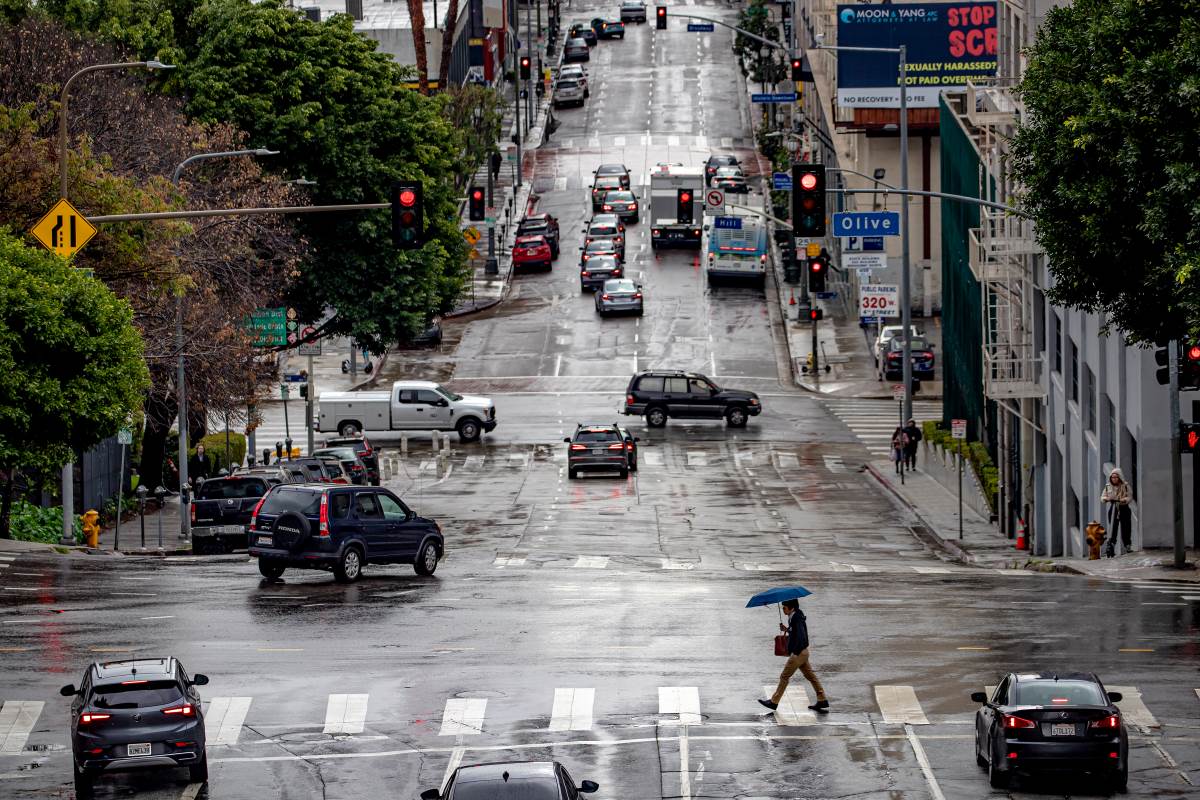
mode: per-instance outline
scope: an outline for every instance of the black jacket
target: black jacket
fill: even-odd
[[[921,430],[915,425],[908,426],[903,429],[904,433],[908,436],[908,442],[907,447],[914,450],[923,437]]]
[[[198,478],[202,478],[207,479],[213,476],[212,461],[208,455],[204,454],[203,456],[193,455],[189,460],[188,468],[190,480],[194,481]]]
[[[801,654],[809,645],[809,639],[805,615],[798,609],[789,617],[788,626],[788,654],[793,655]]]

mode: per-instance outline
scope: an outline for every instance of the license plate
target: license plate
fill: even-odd
[[[258,536],[256,539],[256,544],[259,545],[271,546],[273,543],[273,538],[270,536]]]
[[[221,534],[240,534],[244,533],[244,527],[240,525],[225,525],[223,526],[217,526],[213,528],[214,532]]]
[[[1073,724],[1051,724],[1051,736],[1074,736],[1076,732],[1076,726]]]
[[[135,744],[127,744],[127,756],[147,756],[151,755],[151,743],[139,743]]]

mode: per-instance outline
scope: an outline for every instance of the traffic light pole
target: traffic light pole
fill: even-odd
[[[1183,512],[1182,464],[1180,440],[1181,415],[1180,410],[1180,361],[1179,342],[1173,338],[1168,343],[1170,381],[1169,386],[1169,405],[1171,476],[1174,567],[1182,570],[1186,565],[1186,557]]]

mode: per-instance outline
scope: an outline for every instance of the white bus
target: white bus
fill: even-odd
[[[706,271],[710,282],[720,278],[748,281],[763,287],[770,254],[769,238],[765,220],[749,215],[715,216],[706,218],[702,248],[704,254]]]

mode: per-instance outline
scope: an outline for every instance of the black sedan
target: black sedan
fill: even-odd
[[[597,36],[594,30],[588,25],[581,23],[577,23],[570,27],[568,34],[568,39],[582,38],[589,47],[595,46],[598,42]]]
[[[580,269],[580,283],[581,291],[602,290],[606,282],[614,278],[619,278],[623,276],[623,267],[614,254],[593,255]]]
[[[629,472],[637,472],[637,438],[627,430],[614,425],[579,425],[573,436],[563,439],[568,445],[568,475],[572,480],[582,471],[618,471],[622,478],[627,477]]]
[[[619,181],[619,189],[630,189],[630,174],[628,168],[623,164],[615,163],[600,164],[593,173],[596,178],[618,177]]]
[[[1004,677],[989,699],[984,691],[972,693],[972,700],[982,704],[975,717],[975,751],[978,765],[988,770],[991,786],[998,789],[1008,786],[1014,774],[1057,771],[1074,773],[1084,771],[1106,780],[1118,791],[1124,791],[1128,780],[1128,738],[1121,714],[1115,703],[1122,699],[1119,693],[1107,692],[1097,676],[1090,673],[1011,673]]]
[[[519,761],[481,764],[458,767],[447,782],[444,790],[433,788],[420,793],[421,800],[463,800],[481,798],[496,800],[560,800],[564,798],[576,798],[579,793],[593,793],[600,787],[594,782],[585,780],[577,788],[564,767],[558,762],[523,762]]]
[[[79,799],[92,797],[95,779],[100,773],[149,769],[188,768],[190,782],[201,783],[208,779],[205,730],[200,698],[194,687],[208,684],[208,678],[200,673],[190,677],[176,659],[168,657],[97,663],[88,667],[78,688],[74,685],[63,686],[59,694],[71,698],[71,736],[76,794]]]
[[[621,221],[636,224],[639,220],[639,205],[637,196],[630,190],[609,191],[605,194],[600,207],[600,212],[616,214]]]

